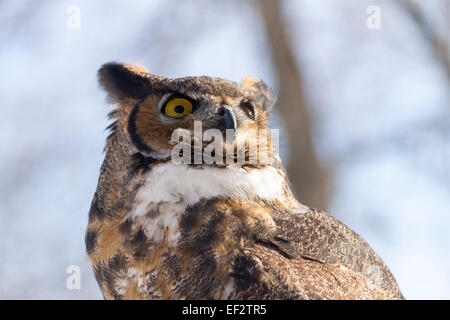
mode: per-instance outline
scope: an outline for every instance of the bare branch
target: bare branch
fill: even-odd
[[[289,138],[290,157],[287,169],[291,183],[300,201],[308,205],[323,209],[327,208],[328,198],[326,190],[326,181],[324,172],[319,163],[312,143],[311,122],[303,86],[302,75],[296,64],[295,59],[285,27],[280,8],[280,2],[271,0],[258,1],[265,21],[268,38],[271,45],[273,60],[279,85],[279,97],[277,108],[281,115]]]
[[[447,37],[440,37],[437,33],[430,25],[427,21],[424,13],[420,9],[414,1],[408,0],[398,0],[398,4],[405,10],[416,24],[420,30],[423,37],[431,46],[435,56],[437,60],[443,67],[446,73],[448,81],[450,82],[450,58],[449,54],[448,31],[450,26],[447,26]],[[448,20],[449,10],[449,5],[446,1],[446,12],[443,14],[446,14]],[[448,25],[450,22],[447,22]]]

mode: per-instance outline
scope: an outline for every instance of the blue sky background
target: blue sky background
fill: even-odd
[[[108,106],[96,80],[96,72],[100,65],[112,60],[142,63],[153,73],[169,77],[192,75],[211,75],[238,81],[245,75],[258,76],[277,89],[263,22],[251,2],[241,1],[16,1],[8,0],[0,3],[0,93],[1,97],[0,138],[0,298],[51,299],[95,299],[102,298],[85,254],[84,237],[90,203],[96,187],[106,133]],[[448,79],[415,25],[392,0],[291,0],[283,2],[283,12],[299,67],[304,73],[313,122],[314,141],[322,162],[332,173],[332,200],[328,210],[365,238],[391,269],[406,297],[412,299],[450,298],[450,115]],[[421,3],[434,28],[448,38],[444,10],[446,1],[429,0]],[[80,265],[82,277],[81,290],[68,290],[66,286],[68,265]],[[366,8],[373,4],[380,6],[382,15],[381,30],[368,30]],[[81,10],[81,29],[67,29],[67,7],[76,4]],[[283,129],[275,110],[272,127]],[[281,150],[286,163],[290,152],[283,145],[283,133]]]

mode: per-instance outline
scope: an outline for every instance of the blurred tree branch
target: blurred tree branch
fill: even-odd
[[[408,13],[420,30],[423,37],[430,45],[438,62],[441,64],[445,71],[448,80],[450,83],[450,68],[449,45],[448,33],[449,21],[447,20],[447,28],[446,32],[448,37],[443,36],[439,36],[438,32],[431,27],[426,18],[424,13],[414,1],[410,0],[398,0],[399,5],[403,8],[406,13]],[[450,14],[449,10],[449,4],[450,3],[446,2],[446,12],[443,14],[447,15],[447,19],[449,19],[448,15]]]
[[[289,139],[288,143],[290,155],[287,168],[291,184],[301,202],[307,205],[323,209],[327,209],[328,199],[325,175],[316,155],[312,141],[312,130],[311,119],[308,109],[308,103],[306,99],[302,80],[303,76],[297,67],[295,59],[286,30],[280,7],[280,2],[272,0],[262,0],[256,2],[259,4],[266,27],[268,39],[271,46],[273,61],[279,86],[279,96],[277,108],[283,120]]]

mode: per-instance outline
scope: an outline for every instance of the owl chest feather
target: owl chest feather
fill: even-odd
[[[286,191],[286,182],[282,173],[272,167],[248,170],[239,167],[217,168],[207,167],[203,169],[167,163],[155,166],[148,172],[133,198],[130,208],[125,216],[117,220],[103,220],[101,228],[96,235],[97,249],[91,257],[98,269],[98,279],[105,278],[103,291],[112,297],[127,298],[155,298],[208,297],[223,298],[229,295],[234,287],[229,277],[231,265],[244,245],[247,225],[251,221],[257,221],[264,224],[269,220],[266,213],[258,204],[277,200],[282,201]],[[206,279],[217,282],[212,285],[205,281],[204,287],[196,285],[200,280],[194,275],[201,275]],[[195,292],[185,291],[189,288],[197,288]],[[92,224],[91,228],[95,231],[96,225]],[[185,283],[193,280],[191,285]],[[115,285],[108,289],[110,283]]]

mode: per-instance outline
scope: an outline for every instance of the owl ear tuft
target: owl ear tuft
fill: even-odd
[[[256,98],[261,104],[264,111],[269,112],[275,103],[276,101],[276,95],[274,91],[268,87],[266,83],[258,78],[246,76],[243,79],[241,83],[241,87],[254,93]]]
[[[109,99],[113,102],[118,102],[125,98],[132,98],[139,99],[143,98],[148,94],[150,83],[149,79],[150,75],[147,70],[143,67],[132,65],[128,65],[114,62],[110,62],[103,65],[98,72],[98,78],[101,85],[108,94]]]

